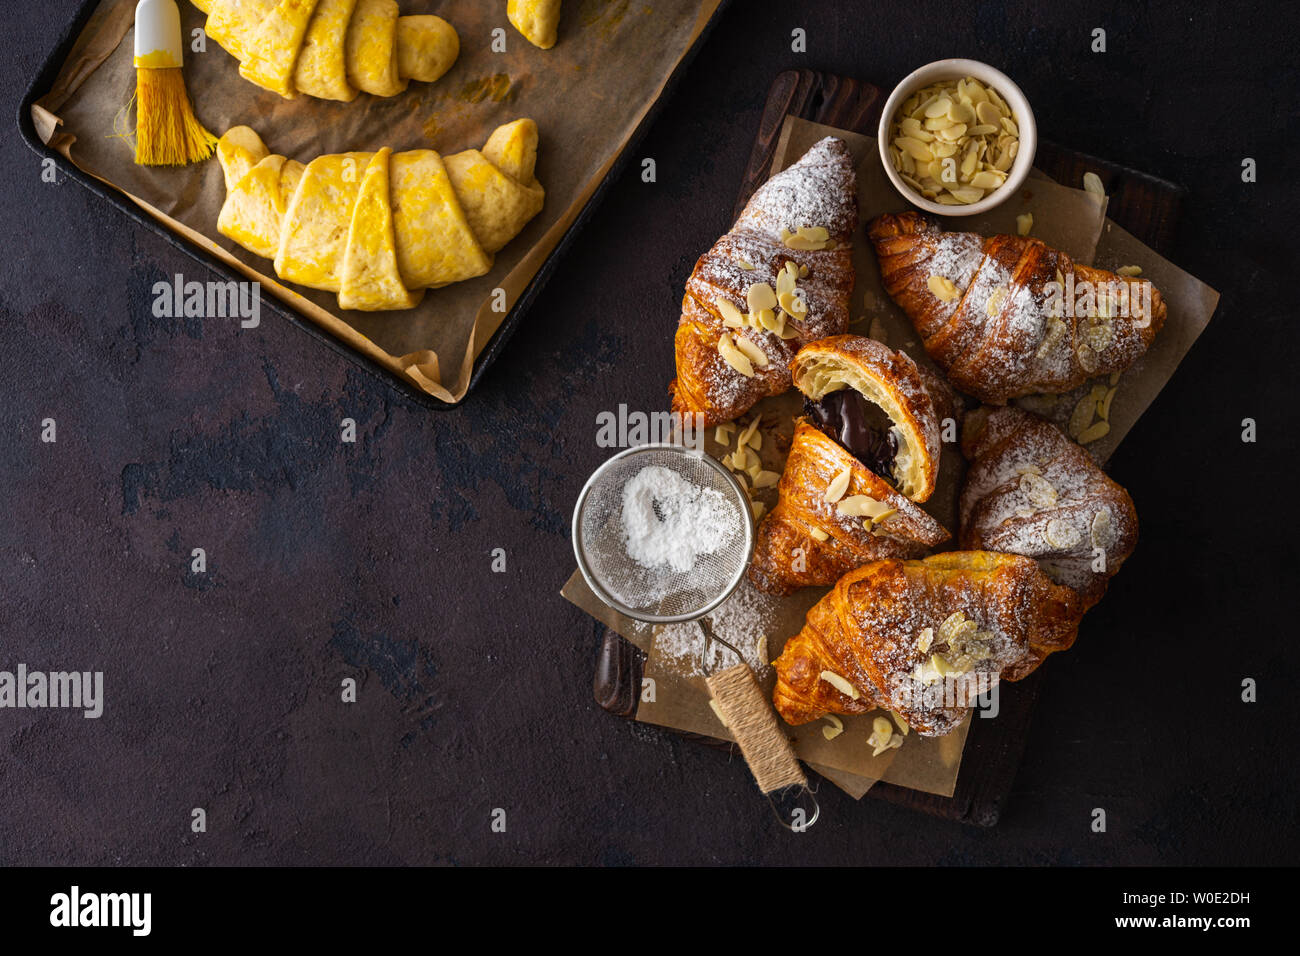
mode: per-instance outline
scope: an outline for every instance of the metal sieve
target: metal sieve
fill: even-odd
[[[707,454],[674,444],[648,444],[627,449],[611,457],[590,477],[580,493],[574,513],[572,533],[575,556],[584,580],[599,599],[628,617],[644,623],[661,624],[696,620],[719,606],[737,587],[753,554],[754,534],[749,499],[744,489],[723,465]],[[690,571],[677,571],[668,566],[644,567],[629,555],[622,513],[625,487],[644,467],[661,466],[707,492],[717,492],[735,513],[737,532],[717,551],[697,557]]]
[[[726,600],[739,584],[752,556],[754,537],[751,507],[745,490],[722,464],[702,452],[673,444],[652,444],[630,448],[613,456],[597,469],[580,492],[573,518],[573,543],[578,566],[588,586],[599,599],[635,621],[656,624],[696,621],[705,639],[703,654],[707,662],[709,641],[716,641],[734,654],[738,663],[718,674],[707,673],[706,682],[715,710],[733,736],[780,824],[793,829],[789,818],[797,812],[800,830],[811,826],[819,817],[820,808],[787,738],[780,731],[772,708],[740,651],[713,631],[704,617]],[[716,551],[696,557],[690,571],[678,571],[666,566],[647,568],[629,555],[623,515],[625,487],[644,467],[662,466],[700,489],[719,493],[736,515],[736,533]],[[655,502],[655,515],[664,520]]]

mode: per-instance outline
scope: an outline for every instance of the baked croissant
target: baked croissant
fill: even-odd
[[[963,430],[962,450],[971,461],[959,501],[960,543],[965,549],[987,549],[1033,557],[1052,580],[1078,591],[1085,608],[1093,606],[1104,594],[1109,580],[1135,548],[1138,534],[1137,514],[1128,492],[1106,475],[1087,452],[1051,424],[1017,407],[981,408],[967,416]]]
[[[508,0],[507,13],[510,23],[532,44],[542,49],[549,49],[556,44],[561,10],[561,0]]]
[[[805,396],[806,417],[798,422],[779,487],[779,502],[758,528],[749,577],[758,589],[783,595],[803,586],[833,584],[844,572],[882,558],[916,558],[950,537],[949,532],[913,502],[928,500],[934,490],[941,450],[939,425],[934,406],[918,367],[909,357],[869,338],[843,334],[808,344],[794,357],[792,377],[795,385]]]
[[[923,736],[939,736],[958,727],[975,698],[1001,679],[1016,680],[1028,674],[1049,654],[1072,646],[1083,611],[1076,593],[1049,580],[1031,558],[982,551],[937,554],[919,561],[882,560],[848,573],[808,613],[803,630],[788,642],[776,663],[775,708],[789,724],[802,724],[829,714],[860,714],[880,707],[895,712]]]
[[[339,294],[340,308],[371,311],[413,308],[426,290],[485,274],[495,255],[543,207],[544,191],[534,175],[539,132],[531,119],[520,119],[495,130],[483,148],[443,157],[433,150],[358,152],[320,156],[307,165],[271,153],[253,129],[235,126],[217,144],[228,192],[218,222],[218,231],[257,255],[273,259],[279,278]]]
[[[397,0],[192,0],[206,14],[205,32],[241,62],[240,74],[258,86],[290,99],[301,93],[321,99],[351,101],[359,91],[389,98],[405,90],[410,80],[433,83],[450,69],[460,53],[457,32],[444,20],[434,15],[400,16]]]
[[[687,283],[675,342],[677,379],[670,385],[673,412],[703,416],[703,425],[716,424],[739,416],[764,397],[782,393],[791,386],[790,363],[800,345],[848,330],[850,297],[854,280],[850,242],[857,225],[856,173],[846,144],[829,136],[813,146],[799,161],[775,176],[755,192],[732,229],[698,260]]]
[[[1094,376],[1123,371],[1145,352],[1165,321],[1167,308],[1159,292],[1147,281],[1075,264],[1070,257],[1032,238],[1002,235],[985,238],[969,233],[949,233],[920,213],[882,214],[869,225],[868,233],[879,261],[885,290],[902,307],[923,339],[926,350],[957,388],[991,404],[1005,404],[1009,398],[1035,393],[1068,391]]]

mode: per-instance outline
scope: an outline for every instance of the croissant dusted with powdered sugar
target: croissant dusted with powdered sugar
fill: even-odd
[[[833,584],[843,573],[877,559],[917,558],[951,535],[913,501],[929,500],[937,477],[941,443],[935,406],[919,367],[907,356],[864,336],[842,335],[820,340],[801,349],[793,363],[793,383],[804,394],[807,417],[798,421],[779,488],[779,502],[758,528],[749,578],[759,589],[784,595],[801,586]]]
[[[813,146],[799,161],[776,175],[756,191],[732,229],[698,260],[687,283],[675,343],[677,376],[671,386],[673,412],[702,415],[706,426],[736,418],[764,397],[782,393],[791,386],[790,363],[800,345],[848,330],[850,297],[854,281],[850,243],[857,226],[856,173],[846,144],[829,136]]]
[[[1124,370],[1146,351],[1165,321],[1167,309],[1161,295],[1150,282],[1076,264],[1069,256],[1033,238],[1003,235],[986,238],[970,233],[951,233],[918,212],[882,215],[870,223],[868,233],[879,261],[885,290],[902,307],[923,339],[925,349],[957,388],[991,404],[1003,405],[1011,398],[1035,393],[1068,391],[1092,377]]]
[[[1053,425],[1021,409],[1012,407],[978,409],[967,416],[963,429],[962,451],[971,461],[959,502],[962,548],[996,550],[1035,558],[1048,577],[1077,591],[1086,609],[1100,600],[1110,579],[1136,547],[1139,526],[1134,505],[1126,490],[1108,477],[1084,449],[1069,439]]]
[[[1050,653],[1072,646],[1083,611],[1077,594],[1050,581],[1031,558],[983,551],[956,551],[914,561],[886,560],[873,562],[845,575],[809,612],[803,630],[788,642],[775,664],[774,707],[789,724],[802,724],[829,714],[860,714],[880,707],[895,712],[923,736],[948,734],[962,722],[975,697],[1003,678],[1014,681],[1028,674]]]

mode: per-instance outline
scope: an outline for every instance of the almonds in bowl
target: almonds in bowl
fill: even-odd
[[[945,60],[925,66],[904,80],[889,98],[880,123],[880,151],[885,170],[894,185],[910,202],[930,212],[948,215],[965,215],[981,212],[999,203],[1023,182],[1032,164],[1036,138],[1033,116],[1022,93],[1007,77],[987,65],[969,60]]]

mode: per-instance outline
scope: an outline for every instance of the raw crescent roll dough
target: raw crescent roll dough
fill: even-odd
[[[396,0],[357,0],[351,29],[347,32],[345,47],[349,81],[359,89],[377,96],[388,97],[402,92],[408,84],[398,74],[397,27],[399,12]]]
[[[350,101],[359,89],[380,96],[392,96],[404,91],[410,79],[433,83],[450,69],[459,54],[458,34],[445,20],[433,15],[401,16],[396,0],[191,0],[208,17],[204,27],[209,35],[241,62],[241,76],[288,99],[302,93],[324,99]]]
[[[431,150],[416,150],[398,154],[393,161],[394,220],[399,242],[398,262],[404,281],[411,287],[438,287],[478,276],[490,270],[492,259],[483,250],[468,223],[439,154]]]
[[[412,308],[426,290],[482,275],[492,267],[493,254],[515,237],[543,206],[545,192],[534,176],[538,135],[534,121],[523,118],[498,129],[481,151],[468,150],[445,159],[433,150],[359,152],[321,156],[306,165],[271,154],[253,129],[235,126],[219,141],[218,154],[229,190],[218,221],[218,232],[258,255],[274,259],[279,278],[339,294],[340,307],[373,311]]]
[[[404,286],[397,266],[396,243],[389,194],[391,148],[384,147],[372,158],[361,184],[349,231],[343,264],[342,287],[338,300],[341,308],[367,310],[414,308],[423,296],[424,289],[411,292]]]
[[[358,90],[348,82],[344,41],[358,0],[319,0],[298,58],[293,78],[293,84],[299,92],[318,98],[347,102],[355,98]]]
[[[299,50],[306,35],[308,24],[316,7],[316,0],[282,0],[261,24],[249,44],[249,57],[241,63],[240,74],[255,84],[289,99],[297,95],[292,80]]]
[[[308,164],[285,216],[275,261],[276,272],[281,278],[315,288],[336,292],[341,290],[342,263],[352,211],[355,205],[361,179],[373,153],[353,153],[321,156]],[[243,192],[243,180],[235,193]]]
[[[404,78],[431,83],[443,76],[453,65],[459,54],[459,40],[455,29],[442,18],[431,15],[401,16],[397,22],[397,46],[399,74]]]
[[[508,19],[531,43],[542,49],[550,49],[556,43],[560,16],[561,4],[560,0],[508,0],[507,9]]]

